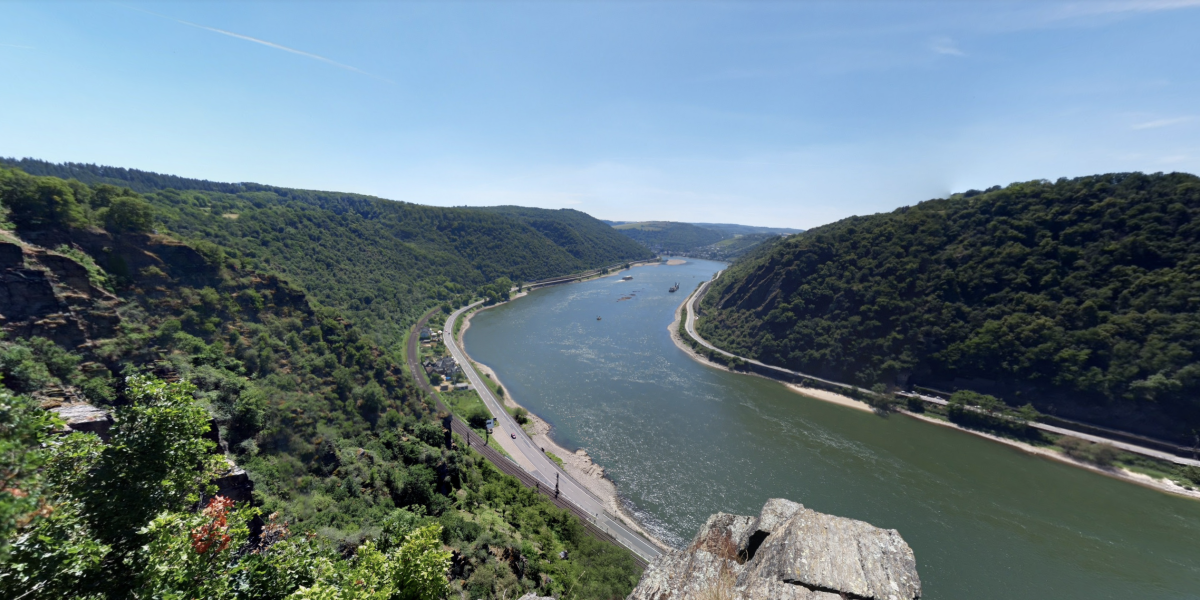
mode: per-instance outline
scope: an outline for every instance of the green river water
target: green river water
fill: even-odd
[[[1013,448],[899,415],[884,417],[799,396],[774,381],[719,371],[697,363],[672,343],[668,331],[675,309],[689,291],[724,265],[691,259],[686,265],[634,268],[630,283],[612,277],[536,291],[527,297],[476,315],[464,337],[467,351],[474,359],[493,367],[516,400],[552,424],[554,438],[569,449],[584,447],[614,480],[626,506],[665,541],[681,546],[711,513],[722,511],[753,516],[768,497],[785,497],[817,510],[897,529],[914,549],[926,599],[1002,599],[1200,598],[1200,502],[1172,496],[1026,454]],[[679,294],[666,292],[673,282],[682,283]]]

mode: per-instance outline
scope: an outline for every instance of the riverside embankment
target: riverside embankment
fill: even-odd
[[[774,381],[716,370],[695,362],[675,345],[667,333],[683,295],[723,266],[691,259],[687,264],[633,270],[631,283],[608,278],[535,291],[524,298],[476,315],[463,337],[470,355],[493,368],[511,394],[552,426],[551,436],[568,450],[584,448],[614,483],[624,506],[659,537],[676,544],[689,538],[714,511],[751,514],[769,497],[788,497],[815,509],[899,530],[915,551],[927,598],[1190,598],[1200,586],[1200,551],[1192,541],[1200,535],[1200,504],[1032,456],[1000,444],[898,415],[882,416],[806,399]],[[675,282],[682,283],[679,294],[665,291]]]

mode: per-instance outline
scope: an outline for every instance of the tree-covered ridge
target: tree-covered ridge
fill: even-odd
[[[89,185],[107,184],[119,187],[126,187],[140,193],[169,189],[181,189],[215,191],[230,193],[237,193],[245,189],[242,183],[224,183],[205,180],[193,179],[138,170],[83,163],[55,163],[29,158],[20,159],[0,157],[0,166],[19,169],[33,176],[49,176],[67,180],[74,179]]]
[[[1016,406],[1031,401],[1039,410],[1191,441],[1191,429],[1200,426],[1200,181],[1191,175],[1130,173],[1022,183],[925,202],[886,214],[851,218],[792,237],[731,267],[706,296],[700,330],[711,341],[738,353],[814,374],[865,384],[915,384],[946,388],[963,387],[996,393]]]
[[[613,228],[632,239],[654,250],[665,252],[684,252],[721,241],[727,236],[720,232],[686,223],[654,221],[656,222],[647,222],[627,223],[613,226]]]
[[[358,195],[288,189],[256,184],[219,184],[137,171],[71,164],[53,165],[39,161],[22,161],[19,166],[56,174],[90,177],[108,188],[119,189],[106,182],[127,181],[149,191],[140,196],[152,206],[157,227],[187,239],[215,243],[239,264],[283,275],[324,304],[339,308],[382,341],[397,342],[412,319],[438,302],[459,305],[473,292],[504,277],[513,281],[534,280],[653,256],[643,247],[582,212],[506,207],[483,209],[431,207]],[[38,180],[71,189],[81,197],[72,204],[102,208],[84,183],[46,177]],[[173,185],[196,188],[180,190]]]

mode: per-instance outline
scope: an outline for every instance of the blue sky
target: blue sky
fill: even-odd
[[[4,2],[0,13],[0,155],[107,164],[202,178],[364,193],[425,204],[570,207],[607,219],[724,222],[808,228],[844,217],[883,211],[974,187],[1118,171],[1200,171],[1200,0],[1128,2],[1095,0],[1075,3],[557,2],[128,3]]]

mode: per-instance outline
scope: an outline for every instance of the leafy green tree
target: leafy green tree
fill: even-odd
[[[122,196],[112,199],[110,204],[104,212],[104,221],[106,229],[114,233],[146,233],[152,231],[154,223],[154,212],[152,206],[147,202],[139,198]]]
[[[436,600],[445,597],[449,590],[446,574],[450,566],[451,553],[442,550],[442,527],[431,524],[409,533],[399,547],[386,554],[369,542],[359,547],[352,561],[323,560],[315,567],[319,574],[317,582],[313,586],[299,589],[291,598],[303,600]]]
[[[0,202],[9,209],[9,217],[18,227],[30,229],[60,226],[76,226],[84,224],[86,220],[82,207],[76,202],[75,195],[70,185],[60,179],[49,177],[32,177],[18,171],[0,171]]]
[[[146,540],[146,524],[163,511],[181,511],[198,498],[220,461],[210,453],[212,442],[203,437],[209,426],[207,412],[192,399],[193,386],[186,383],[170,384],[141,375],[128,377],[125,388],[132,404],[119,408],[109,444],[104,444],[93,434],[76,433],[62,437],[51,446],[45,469],[46,486],[42,492],[55,507],[49,517],[37,521],[14,540],[11,563],[0,567],[0,581],[27,591],[31,598],[49,598],[105,592],[121,595],[135,584],[138,565],[131,559]]]
[[[102,183],[93,186],[90,202],[91,206],[97,209],[107,207],[111,204],[114,199],[124,197],[137,197],[138,195],[131,189],[127,187],[119,187],[114,185]]]
[[[52,413],[42,410],[29,396],[16,396],[0,387],[0,563],[6,559],[13,534],[44,514],[48,508],[45,503],[39,470],[45,461],[47,453],[44,446],[56,425]]]
[[[202,510],[194,512],[165,512],[156,517],[142,532],[148,542],[138,551],[139,581],[137,595],[141,597],[186,600],[196,598],[226,598],[231,597],[237,569],[236,552],[246,544],[250,533],[247,525],[258,511],[247,506],[235,511],[233,502],[218,495]]]

